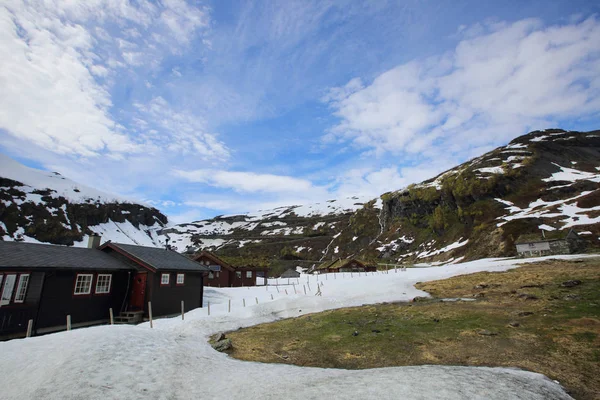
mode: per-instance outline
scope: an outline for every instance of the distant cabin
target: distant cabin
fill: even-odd
[[[515,241],[517,254],[522,257],[528,257],[576,253],[582,251],[584,248],[583,242],[577,233],[571,229],[568,231],[558,231],[544,232],[544,234],[530,234],[522,235]]]
[[[286,279],[293,278],[298,278],[300,277],[300,273],[296,271],[291,269],[287,269],[284,273],[281,274],[280,278],[288,278]]]
[[[323,263],[316,268],[314,272],[319,274],[321,273],[344,272],[369,272],[376,271],[377,267],[364,261],[353,259],[338,259],[336,260],[328,261]]]
[[[204,286],[215,287],[230,287],[257,286],[257,277],[261,277],[266,285],[268,268],[245,265],[236,266],[225,261],[214,254],[209,252],[204,251],[192,257],[192,259],[199,263],[209,270],[209,272],[204,282]]]
[[[113,308],[114,319],[125,318],[125,322],[138,322],[148,317],[148,302],[152,302],[153,317],[175,315],[181,312],[181,301],[184,301],[185,312],[202,306],[204,274],[208,272],[207,268],[171,250],[107,242],[100,247],[100,236],[91,236],[88,248],[80,248],[32,243],[0,241],[0,340],[25,336],[29,320],[33,320],[32,334],[41,334],[66,329],[67,315],[70,315],[72,327],[82,327],[109,322],[109,309]]]

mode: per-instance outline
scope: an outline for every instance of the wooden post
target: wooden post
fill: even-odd
[[[109,310],[110,324],[113,325],[114,323],[114,318],[113,309],[111,308],[109,308]]]
[[[256,303],[258,306],[258,299],[259,298],[255,297]]]
[[[228,304],[228,311],[230,314],[231,310],[231,299],[229,299]]]
[[[28,321],[27,334],[26,332],[26,337],[31,337],[33,324],[33,319],[31,319]]]
[[[285,294],[288,295],[287,289],[285,289]]]
[[[276,285],[277,292],[279,293],[278,285]]]
[[[153,323],[152,312],[151,301],[149,301],[148,304],[148,309],[150,325],[150,328],[153,328]]]
[[[296,287],[295,289],[295,284],[293,284],[294,293],[297,294]]]
[[[182,299],[181,304],[181,315],[183,321],[184,319],[184,302]]]
[[[210,317],[210,302],[208,301],[207,304],[207,308],[208,314]]]
[[[246,306],[245,297],[243,300],[243,307],[245,307]]]
[[[305,296],[306,294],[306,287],[307,286],[303,285],[304,291]]]
[[[271,292],[271,300],[274,300],[273,295]]]
[[[71,329],[71,316],[69,315],[67,315],[66,320],[67,327],[67,331],[70,331]]]

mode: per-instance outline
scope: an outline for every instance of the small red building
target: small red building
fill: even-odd
[[[268,269],[248,266],[235,266],[228,263],[211,253],[203,251],[193,257],[193,260],[199,263],[210,270],[204,281],[204,286],[217,287],[232,287],[257,286],[257,277],[263,277],[266,285],[267,273]]]

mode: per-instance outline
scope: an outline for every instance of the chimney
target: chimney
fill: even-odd
[[[93,234],[89,236],[88,243],[88,248],[93,249],[97,249],[100,245],[101,240],[101,236],[95,233],[93,233]]]

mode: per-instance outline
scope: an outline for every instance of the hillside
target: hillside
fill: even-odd
[[[152,233],[153,229],[162,228],[167,222],[167,217],[154,208],[132,202],[80,184],[62,176],[57,172],[49,172],[29,168],[6,156],[0,154],[0,240],[20,240],[30,242],[43,242],[64,245],[87,246],[87,236],[94,232],[100,234],[104,239],[125,243],[153,246],[158,245],[156,235]]]
[[[213,219],[178,225],[160,232],[168,236],[179,251],[208,249],[234,261],[275,266],[277,271],[294,265],[309,266],[316,261],[340,257],[354,256],[382,262],[454,262],[487,257],[515,255],[514,243],[521,234],[526,234],[575,229],[592,249],[599,246],[600,228],[600,131],[582,132],[548,130],[532,132],[515,139],[508,144],[449,170],[432,179],[371,200],[355,198],[318,205],[284,207],[259,213],[217,217]]]

